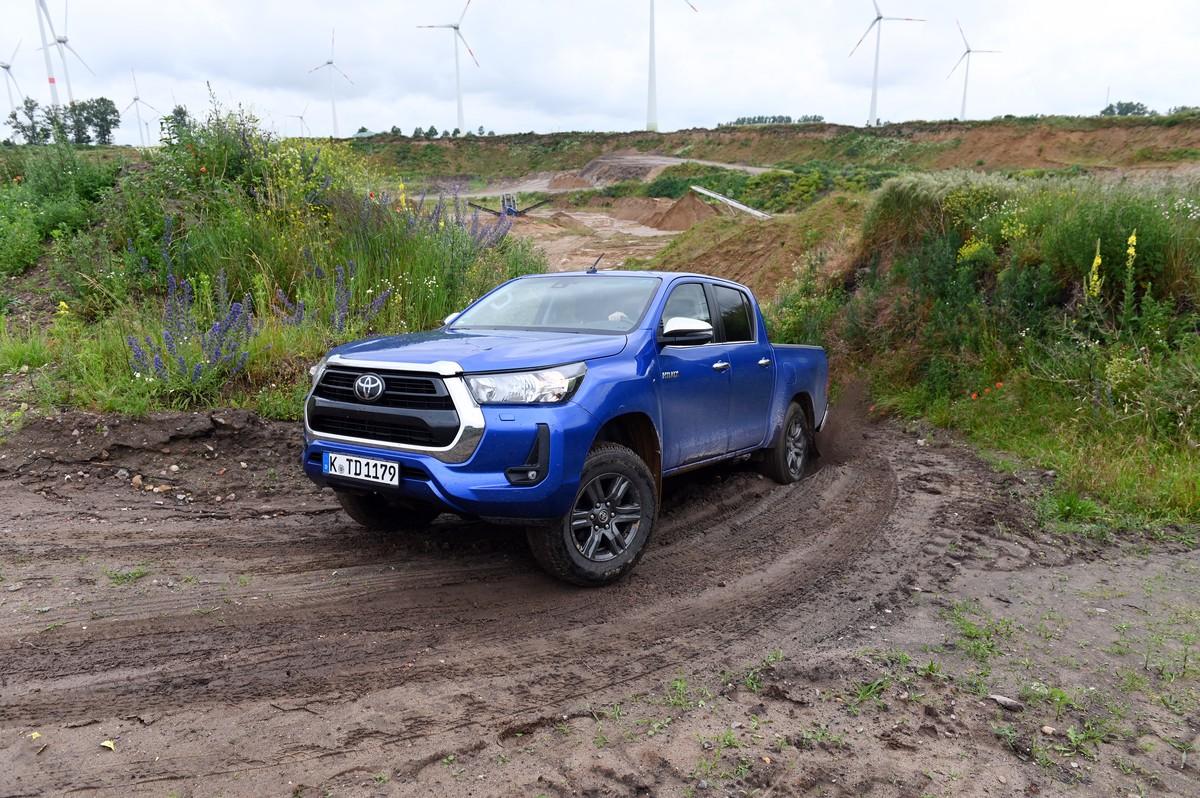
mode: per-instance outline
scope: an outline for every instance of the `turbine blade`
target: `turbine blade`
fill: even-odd
[[[460,40],[461,40],[477,67],[481,66],[478,61],[470,46],[466,40],[463,36],[460,31],[456,30],[456,34]]]
[[[160,113],[154,106],[143,100],[139,98],[138,102],[143,105],[149,108],[156,113]]]
[[[132,78],[135,88],[135,95],[140,96],[140,91],[137,83],[136,74],[131,67],[131,74]]]
[[[12,74],[10,70],[6,70],[5,73],[8,78],[12,81],[18,92],[18,95],[23,97],[25,96],[23,92],[20,88],[19,84],[16,79]]]
[[[959,60],[955,64],[951,71],[948,73],[947,78],[948,79],[952,76],[959,66],[966,58],[971,51],[967,50],[969,51],[964,51]]]
[[[57,34],[52,21],[50,13],[46,5],[45,0],[38,0],[38,6],[51,32],[52,38],[57,39]]]
[[[334,64],[329,65],[338,73],[348,82],[354,86],[353,82],[346,73]]]
[[[463,10],[459,18],[458,23],[460,26],[471,4],[471,0],[467,0]]]
[[[692,0],[683,0],[693,11],[698,13],[698,8],[690,1]]]
[[[876,16],[881,18],[882,13],[878,5],[877,0],[872,0],[873,5],[876,12]]]
[[[882,17],[883,21],[898,21],[921,22],[926,22],[926,19],[918,18],[896,17]]]
[[[323,68],[330,65],[329,62],[325,62],[307,71],[310,74]]]
[[[966,49],[969,50],[971,49],[964,32],[960,22],[956,18],[956,26],[957,26]]]
[[[850,52],[849,56],[853,56],[853,55],[869,34],[879,22],[879,18],[877,18],[872,21],[863,35]]]
[[[996,54],[1001,53],[1004,51],[994,50],[972,50],[971,53],[983,53]]]
[[[78,53],[74,48],[67,44],[66,49],[70,51],[75,57],[92,75],[96,74],[94,71]]]
[[[330,60],[332,61],[334,57],[335,45],[335,36],[336,30],[331,28],[331,55]]]
[[[306,103],[305,107],[304,108],[299,116],[300,119],[303,119],[309,107],[310,103]]]
[[[424,29],[454,29],[456,25],[448,24],[442,24],[440,25],[419,25],[414,27]]]
[[[135,104],[138,101],[135,99],[132,101],[125,107],[124,112],[128,112]]]
[[[16,55],[19,51],[22,42],[23,41],[19,40],[17,45],[12,54],[8,62],[11,65],[15,60]]]
[[[69,0],[64,0],[64,35],[68,35],[69,25]]]

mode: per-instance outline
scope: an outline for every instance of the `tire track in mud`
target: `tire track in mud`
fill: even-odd
[[[527,555],[512,552],[516,533],[474,525],[439,522],[438,545],[395,544],[351,530],[341,518],[312,514],[259,521],[254,527],[230,528],[207,522],[156,523],[146,549],[173,554],[163,566],[178,574],[230,560],[254,578],[245,591],[205,583],[191,591],[121,593],[81,599],[63,615],[69,626],[42,637],[33,622],[0,629],[0,727],[26,727],[151,714],[170,727],[166,745],[151,758],[124,763],[123,772],[95,771],[85,780],[96,787],[251,770],[316,759],[351,760],[357,753],[481,729],[500,736],[572,703],[629,693],[689,664],[750,662],[784,641],[813,649],[856,628],[908,588],[941,569],[941,549],[956,536],[954,507],[986,492],[985,480],[955,453],[933,453],[887,425],[848,429],[853,456],[828,456],[826,465],[800,484],[779,488],[737,469],[703,474],[672,488],[652,547],[630,579],[606,590],[584,591],[559,585],[538,573]],[[96,542],[97,528],[61,513],[72,550],[101,550],[115,538],[136,553],[136,513],[117,518]],[[230,729],[246,748],[195,747],[190,727],[205,723]],[[51,551],[53,569],[73,566],[54,544],[7,542],[5,550],[31,560]],[[67,767],[45,774],[56,790],[78,782],[81,774]],[[459,547],[440,539],[459,531],[469,540]],[[936,473],[934,492],[914,476]],[[88,619],[108,600],[107,617]],[[304,730],[282,743],[283,730]]]

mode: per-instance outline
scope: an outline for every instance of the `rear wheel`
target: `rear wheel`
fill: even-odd
[[[441,512],[433,507],[391,501],[376,493],[361,493],[338,490],[336,495],[344,511],[354,520],[368,529],[387,532],[406,531],[414,531],[426,528]]]
[[[762,464],[763,473],[780,484],[791,484],[802,479],[814,450],[811,426],[806,411],[796,403],[791,403],[784,419],[783,428],[775,445],[766,452]]]
[[[657,515],[657,498],[653,477],[648,467],[632,450],[616,444],[606,443],[597,446],[586,458],[577,495],[570,511],[554,524],[528,530],[527,537],[533,556],[547,572],[563,580],[584,586],[601,586],[618,580],[631,570],[643,554],[650,538]]]

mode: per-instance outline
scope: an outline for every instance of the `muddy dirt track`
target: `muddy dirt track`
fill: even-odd
[[[803,656],[837,653],[912,589],[952,575],[946,547],[967,545],[1015,510],[1000,477],[955,447],[929,448],[891,424],[866,422],[857,411],[839,410],[831,421],[820,466],[798,485],[778,487],[743,466],[709,470],[669,483],[657,535],[633,577],[610,589],[582,590],[554,582],[536,569],[518,531],[443,518],[420,537],[386,538],[361,531],[303,479],[295,462],[300,440],[295,425],[267,424],[241,414],[175,415],[123,422],[78,413],[32,422],[0,448],[0,794],[289,794],[294,790],[406,794],[457,754],[501,751],[538,728],[661,683],[679,671],[740,665],[778,647]],[[549,752],[545,773],[488,770],[435,791],[465,794],[633,793],[625,774]],[[998,543],[999,558],[1027,560],[1030,550]],[[362,785],[384,768],[399,774],[386,787]]]

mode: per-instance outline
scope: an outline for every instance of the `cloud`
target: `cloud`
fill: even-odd
[[[336,62],[355,82],[337,85],[341,130],[454,126],[456,113],[451,33],[415,27],[455,21],[463,8],[459,0],[341,0],[335,3],[313,0],[110,0],[72,5],[69,39],[97,73],[70,64],[76,97],[109,96],[123,109],[133,96],[130,68],[137,70],[142,97],[164,113],[175,102],[201,113],[209,103],[209,86],[221,103],[244,103],[281,132],[296,132],[298,123],[287,118],[308,106],[307,120],[315,135],[331,132],[327,73],[308,71],[328,58],[330,31],[337,28]],[[1007,2],[948,0],[879,0],[886,15],[926,17],[927,23],[887,22],[882,30],[879,113],[886,120],[951,118],[958,114],[963,72],[945,77],[963,49],[953,20],[960,18],[975,48],[1003,50],[972,62],[969,114],[980,119],[1007,113],[1095,113],[1110,91],[1113,99],[1137,99],[1159,109],[1200,102],[1192,88],[1200,20],[1189,0],[1143,0],[1134,6],[1114,0],[1011,0]],[[682,0],[657,0],[659,116],[662,129],[707,126],[750,114],[821,114],[829,120],[860,125],[867,118],[874,54],[874,32],[852,58],[847,55],[875,14],[868,0],[694,0],[701,12],[693,13]],[[482,64],[478,68],[463,51],[461,66],[467,125],[499,131],[624,130],[640,128],[645,120],[649,0],[473,0],[462,29]],[[6,57],[19,38],[23,45],[13,68],[26,92],[49,102],[33,2],[6,0],[0,50]],[[138,133],[130,118],[122,126],[117,140],[134,144]],[[58,26],[63,8],[62,0],[46,0]]]

